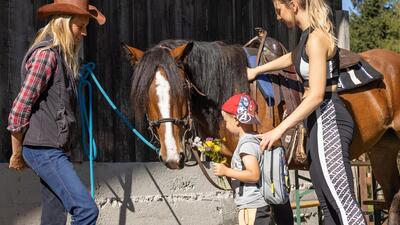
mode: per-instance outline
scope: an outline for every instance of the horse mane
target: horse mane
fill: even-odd
[[[157,70],[160,68],[164,71],[171,87],[170,91],[171,99],[178,99],[183,97],[187,94],[184,90],[184,80],[177,76],[178,72],[178,68],[174,58],[169,53],[167,49],[161,48],[157,45],[146,52],[139,62],[134,68],[130,97],[136,122],[142,129],[145,122],[148,122],[143,120],[147,112],[147,105],[149,97],[149,92],[150,86],[155,76]]]
[[[230,97],[236,93],[250,93],[249,83],[247,79],[247,61],[246,54],[240,45],[228,45],[220,41],[212,42],[200,42],[194,41],[192,50],[185,60],[185,70],[190,81],[202,92],[207,96],[204,97],[196,94],[192,95],[193,111],[199,111],[206,119],[210,126],[209,131],[218,130],[218,123],[221,118],[220,110],[223,103]],[[159,44],[172,48],[188,42],[187,40],[167,40]]]
[[[240,45],[228,45],[221,41],[209,42],[199,42],[195,41],[192,50],[187,57],[186,66],[189,78],[204,94],[206,94],[208,99],[220,106],[230,97],[234,94],[240,92],[249,92],[249,84],[247,78],[247,61],[246,54]],[[182,44],[190,42],[186,40],[167,40],[162,42],[159,44],[172,48],[174,48]],[[222,92],[219,90],[221,89],[225,90]]]

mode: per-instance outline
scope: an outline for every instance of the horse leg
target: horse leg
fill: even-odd
[[[397,193],[394,197],[391,205],[389,210],[389,214],[388,225],[400,225],[400,188]],[[400,115],[394,122],[394,129],[396,132],[397,137],[400,138]]]
[[[391,205],[393,200],[398,201],[398,196],[396,200],[394,198],[396,194],[400,188],[400,178],[399,171],[397,165],[397,158],[399,150],[400,142],[398,138],[391,132],[387,132],[375,146],[371,150],[369,153],[369,157],[371,162],[372,169],[377,181],[381,185],[387,207]],[[398,217],[399,208],[398,207],[399,203],[394,203],[395,206],[390,211],[389,217],[390,219]]]

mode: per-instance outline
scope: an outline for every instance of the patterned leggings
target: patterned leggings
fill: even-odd
[[[324,214],[324,225],[366,225],[364,217],[360,208],[355,199],[354,190],[352,183],[353,177],[349,160],[349,146],[352,140],[354,124],[353,120],[342,101],[336,93],[326,93],[325,99],[321,105],[314,113],[310,115],[306,121],[306,125],[308,129],[307,148],[310,160],[310,175],[319,201]]]

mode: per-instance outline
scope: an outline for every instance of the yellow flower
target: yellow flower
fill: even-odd
[[[211,149],[214,145],[213,141],[206,141],[205,143],[205,147],[210,147]]]
[[[215,145],[214,148],[215,153],[216,152],[220,152],[221,150],[221,146],[219,145]]]
[[[203,153],[208,157],[214,162],[219,163],[225,163],[227,162],[227,158],[222,155],[221,152],[222,147],[222,143],[226,141],[226,138],[221,139],[217,138],[208,138],[202,142],[200,138],[198,138],[195,145],[199,151]]]

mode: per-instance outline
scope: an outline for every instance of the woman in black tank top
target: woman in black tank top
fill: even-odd
[[[293,51],[277,59],[259,67],[248,69],[248,80],[254,80],[258,74],[280,70],[295,65],[296,71],[303,81],[306,92],[300,105],[284,120],[274,129],[261,135],[261,149],[271,149],[273,143],[279,140],[285,131],[299,123],[304,121],[308,131],[307,144],[307,151],[310,163],[310,175],[324,215],[324,224],[361,225],[366,224],[363,214],[355,199],[352,183],[352,174],[349,161],[349,146],[352,140],[354,121],[336,92],[336,88],[339,74],[339,57],[334,36],[332,23],[329,18],[330,9],[324,0],[273,0],[277,19],[285,23],[289,28],[298,27],[303,31],[299,44]]]

